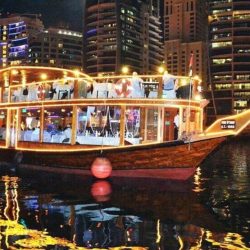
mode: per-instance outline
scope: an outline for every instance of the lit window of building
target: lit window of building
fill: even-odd
[[[212,48],[218,48],[222,47],[231,46],[232,44],[232,42],[230,41],[226,41],[228,42],[218,42],[212,43]]]
[[[209,20],[210,28],[209,26],[210,50],[212,83],[213,87],[211,90],[215,90],[214,99],[210,102],[215,104],[213,117],[215,120],[217,115],[227,115],[241,112],[244,108],[249,108],[250,100],[250,95],[248,90],[250,89],[250,72],[249,74],[250,62],[249,58],[250,50],[248,41],[250,37],[248,30],[250,17],[249,10],[249,5],[248,1],[216,0],[209,0]]]
[[[232,58],[223,58],[219,59],[214,59],[212,60],[213,64],[220,64],[231,63],[232,62]]]

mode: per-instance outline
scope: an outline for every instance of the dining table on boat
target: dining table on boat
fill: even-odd
[[[118,137],[102,137],[87,135],[77,135],[76,142],[83,145],[99,145],[114,146],[118,146],[120,142],[120,138]]]
[[[66,138],[65,134],[61,133],[63,134],[55,134],[51,136],[51,143],[62,143],[65,138],[66,140]]]

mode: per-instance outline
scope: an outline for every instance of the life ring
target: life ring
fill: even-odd
[[[21,163],[23,159],[23,155],[22,151],[18,151],[15,155],[13,159],[13,163],[17,165]]]
[[[115,87],[116,94],[120,97],[129,97],[130,93],[131,95],[132,89],[132,84],[130,80],[128,79],[121,79],[117,81]]]
[[[38,99],[43,100],[44,100],[45,96],[45,90],[43,86],[41,85],[39,85],[38,88],[37,93]]]

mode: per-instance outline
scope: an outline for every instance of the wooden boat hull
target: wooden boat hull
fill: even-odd
[[[15,164],[21,160],[20,168],[26,168],[64,173],[81,174],[86,174],[90,175],[90,167],[95,158],[102,156],[108,158],[111,162],[113,170],[112,171],[112,176],[127,177],[156,178],[160,179],[181,180],[186,180],[193,175],[198,165],[220,144],[227,138],[222,137],[220,138],[215,138],[193,142],[190,145],[180,141],[150,145],[143,145],[136,147],[118,148],[105,150],[101,156],[100,151],[63,152],[38,152],[28,151],[18,152],[14,150],[6,149],[1,149],[0,161],[11,162]]]

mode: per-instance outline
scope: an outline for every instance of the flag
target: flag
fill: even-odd
[[[193,68],[192,70],[193,66],[193,53],[192,53],[190,58],[189,67],[189,77],[192,77],[193,73]]]

